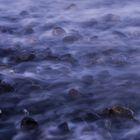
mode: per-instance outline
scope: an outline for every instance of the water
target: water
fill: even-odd
[[[139,0],[93,0],[73,0],[69,1],[63,0],[0,0],[0,78],[2,82],[8,84],[8,90],[0,86],[0,140],[67,140],[133,140],[139,140],[139,125],[127,120],[122,121],[119,127],[115,126],[111,121],[105,118],[89,122],[85,120],[78,122],[72,120],[87,113],[94,113],[95,116],[104,109],[116,105],[126,106],[134,111],[134,117],[139,120],[140,107],[139,103],[140,95],[140,56],[140,42],[139,38],[140,34],[140,17]],[[20,128],[20,121],[24,116],[23,109],[28,110],[31,117],[35,119],[39,124],[39,130],[31,132],[23,132]],[[69,133],[59,132],[58,125],[67,121],[70,131]],[[75,92],[69,92],[72,88]]]

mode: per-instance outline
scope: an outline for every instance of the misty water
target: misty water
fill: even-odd
[[[92,140],[140,140],[140,103],[140,36],[140,1],[138,0],[55,0],[0,0],[0,140]],[[136,121],[129,119],[121,118],[117,121],[109,117],[103,117],[101,112],[107,108],[110,108],[114,106],[122,106],[130,109],[134,111],[134,117]],[[29,131],[23,131],[20,126],[21,120],[27,115],[36,120],[39,125],[37,129]]]

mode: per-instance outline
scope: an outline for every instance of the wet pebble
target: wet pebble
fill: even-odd
[[[21,121],[21,129],[26,130],[32,130],[37,128],[39,124],[37,124],[39,123],[32,118],[30,117],[24,117]]]
[[[64,133],[68,133],[70,130],[67,122],[63,122],[65,123],[60,123],[62,124],[58,125],[59,130]]]
[[[79,96],[80,94],[80,92],[76,89],[73,88],[68,91],[68,95],[72,98],[75,98]]]
[[[13,92],[14,91],[14,87],[10,84],[2,81],[0,83],[0,92]]]
[[[5,57],[15,53],[15,52],[16,51],[11,48],[0,48],[0,57]]]
[[[113,107],[105,109],[103,112],[103,115],[110,117],[117,117],[121,118],[134,119],[134,112],[130,109],[126,107],[122,106],[113,106]]]
[[[63,28],[59,27],[55,27],[52,31],[52,35],[55,36],[63,36],[67,33],[66,32]]]
[[[68,62],[74,64],[76,61],[72,55],[73,54],[65,54],[61,56],[60,55],[60,60],[66,62]]]
[[[63,39],[63,41],[66,43],[74,43],[74,42],[79,40],[83,37],[79,34],[72,34],[65,36]]]
[[[89,112],[87,112],[83,117],[84,120],[88,122],[96,121],[101,118],[100,117],[100,116],[96,114]]]
[[[19,29],[15,27],[5,26],[0,26],[0,32],[6,34],[13,34],[17,32],[18,30]]]
[[[76,8],[76,4],[73,3],[71,4],[64,9],[69,10]]]
[[[126,34],[120,31],[113,31],[112,33],[117,36],[125,38],[128,36]]]
[[[24,53],[18,54],[11,57],[11,60],[14,62],[18,63],[22,62],[31,61],[35,59],[35,54],[33,53],[26,52]]]
[[[90,37],[90,41],[94,41],[98,39],[98,36],[96,35],[92,35],[94,36]]]
[[[112,14],[106,14],[103,18],[104,21],[109,22],[116,22],[120,21],[120,17],[118,15]]]
[[[24,10],[20,12],[19,15],[23,17],[28,16],[29,15],[28,11]]]
[[[93,27],[98,24],[97,20],[96,19],[92,19],[88,21],[82,23],[82,27],[92,28]]]

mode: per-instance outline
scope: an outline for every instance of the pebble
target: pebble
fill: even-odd
[[[26,130],[32,130],[37,128],[39,124],[37,124],[39,123],[32,118],[30,117],[24,117],[21,121],[21,129]]]

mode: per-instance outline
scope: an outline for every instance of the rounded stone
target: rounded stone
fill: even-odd
[[[36,129],[38,126],[38,122],[36,121],[32,118],[28,117],[24,117],[21,121],[21,129],[25,130],[29,130]]]

